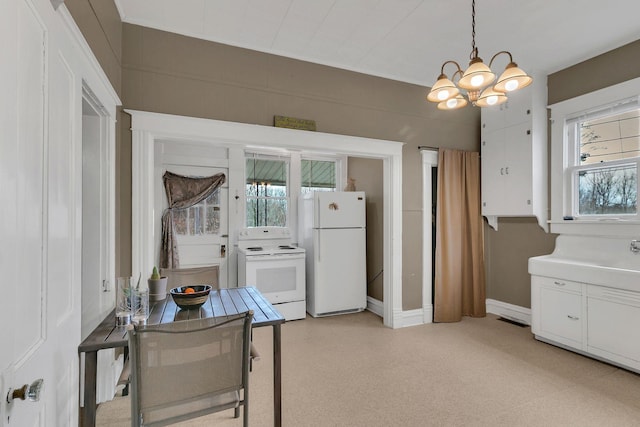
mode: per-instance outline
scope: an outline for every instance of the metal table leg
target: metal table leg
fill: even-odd
[[[84,406],[82,412],[81,427],[94,427],[96,422],[96,388],[97,366],[97,351],[89,351],[85,353],[84,391]]]
[[[281,331],[280,324],[275,324],[273,327],[273,341],[274,363],[274,426],[279,427],[282,425],[281,403]]]

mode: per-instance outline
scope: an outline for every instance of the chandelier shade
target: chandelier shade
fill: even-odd
[[[449,99],[438,103],[437,108],[441,110],[453,110],[465,107],[469,102],[460,94],[455,97]]]
[[[494,90],[501,92],[510,92],[527,86],[532,83],[533,79],[517,66],[516,62],[510,62],[505,69],[505,70],[499,78],[494,86]]]
[[[437,82],[433,86],[431,90],[427,96],[427,99],[432,102],[440,102],[449,99],[458,95],[460,91],[455,85],[445,74],[441,74],[438,78]]]
[[[507,101],[507,92],[512,92],[530,85],[533,79],[514,62],[511,53],[507,51],[500,51],[494,55],[487,66],[478,55],[478,50],[475,44],[475,0],[472,0],[472,47],[469,66],[464,72],[456,61],[448,60],[441,66],[441,73],[429,92],[427,96],[427,100],[438,104],[438,109],[448,110],[462,108],[470,102],[473,106],[488,107],[502,104]],[[496,75],[491,69],[494,60],[501,54],[509,55],[509,62],[505,69],[496,81]],[[450,63],[456,65],[456,70],[450,80],[444,73],[445,66]],[[459,76],[456,84],[455,76]]]
[[[499,105],[507,101],[507,96],[502,92],[495,90],[495,87],[488,87],[482,92],[477,100],[475,105],[482,107],[488,107],[492,106]]]
[[[469,66],[458,82],[458,86],[467,90],[480,90],[492,83],[495,79],[495,75],[488,66],[483,63],[482,59],[476,56],[472,60]]]

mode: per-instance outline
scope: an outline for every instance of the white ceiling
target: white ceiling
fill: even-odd
[[[115,0],[123,22],[145,26],[227,44],[430,87],[439,75],[442,63],[450,59],[455,60],[465,69],[471,49],[471,0]],[[533,74],[549,74],[640,38],[640,0],[477,0],[476,5],[476,45],[486,64],[493,54],[501,50],[509,50],[520,67]],[[502,54],[494,63],[494,72],[505,67],[508,58]],[[450,77],[454,70],[447,68]]]

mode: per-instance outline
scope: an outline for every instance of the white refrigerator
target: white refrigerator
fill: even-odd
[[[299,210],[299,244],[306,249],[306,270],[307,312],[314,317],[342,314],[365,310],[367,301],[366,256],[366,201],[364,192],[312,192],[301,196]]]

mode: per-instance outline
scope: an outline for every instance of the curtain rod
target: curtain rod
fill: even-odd
[[[438,147],[424,146],[418,146],[418,149],[421,150],[425,149],[430,150],[438,151],[439,149]]]

